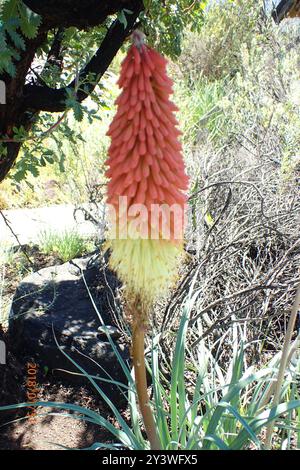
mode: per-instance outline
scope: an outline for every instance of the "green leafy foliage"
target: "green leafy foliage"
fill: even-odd
[[[18,60],[20,57],[19,53],[15,50],[13,46],[8,45],[7,41],[7,37],[10,37],[12,42],[14,46],[24,50],[25,46],[23,39],[16,31],[16,29],[18,22],[13,20],[9,20],[4,26],[0,22],[0,73],[5,72],[13,76],[15,73],[15,66],[12,60]]]
[[[124,28],[125,30],[127,26],[127,20],[125,15],[126,13],[128,14],[132,13],[132,11],[127,9],[124,9],[120,11],[118,15],[118,19],[121,24],[123,24]]]
[[[74,230],[69,231],[65,231],[60,233],[48,231],[44,231],[40,233],[39,240],[39,245],[42,252],[46,254],[57,254],[62,261],[66,262],[77,257],[81,256],[90,249],[92,249],[91,244],[86,241],[79,233]]]
[[[55,125],[55,117],[49,113],[43,113],[40,118],[33,127],[32,134],[28,135],[23,126],[13,128],[13,140],[23,142],[21,154],[15,165],[13,170],[9,176],[16,189],[20,188],[20,183],[24,180],[33,190],[33,185],[27,181],[27,176],[30,174],[35,177],[40,176],[40,169],[48,164],[53,164],[55,163],[59,165],[60,171],[64,172],[64,164],[65,154],[62,152],[55,151],[45,144],[45,138],[53,139],[56,143],[56,139],[61,145],[61,140],[54,134],[43,133],[44,126]]]
[[[25,39],[32,39],[37,35],[38,29],[42,19],[25,6],[21,0],[2,0],[0,4],[0,73],[5,71],[13,77],[15,73],[15,69],[14,60],[19,60],[20,56],[18,51],[26,49]]]
[[[188,27],[195,31],[199,31],[203,24],[203,15],[208,2],[207,0],[201,1],[184,0],[163,2],[159,0],[145,0],[145,11],[140,16],[141,21],[149,42],[161,51],[172,58],[176,58],[181,53],[181,45],[185,29]]]
[[[74,116],[77,121],[82,121],[84,116],[83,109],[84,108],[83,105],[76,100],[76,96],[74,96],[74,94],[73,90],[69,89],[67,89],[67,94],[68,96],[66,100],[66,104],[69,109],[72,108],[74,115]]]
[[[26,6],[21,2],[19,2],[18,5],[18,11],[20,18],[20,27],[22,32],[26,38],[31,39],[32,39],[37,35],[38,29],[41,23],[41,17],[33,12]]]

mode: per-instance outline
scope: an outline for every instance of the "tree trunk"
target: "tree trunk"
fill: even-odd
[[[3,143],[3,148],[7,151],[7,155],[4,157],[0,157],[0,183],[2,182],[9,172],[13,166],[18,156],[20,148],[21,148],[21,143],[17,142],[18,143],[11,142],[9,143]]]

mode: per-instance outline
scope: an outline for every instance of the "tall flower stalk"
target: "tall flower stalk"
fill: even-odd
[[[277,406],[280,402],[280,398],[285,371],[291,357],[291,342],[297,317],[299,311],[300,305],[300,283],[297,288],[295,299],[292,308],[291,314],[288,323],[287,330],[285,335],[279,367],[277,378],[274,388],[274,395],[272,403],[273,406]],[[272,438],[274,427],[274,421],[272,420],[268,425],[266,429],[265,445],[266,449],[270,449],[272,444]]]
[[[110,229],[108,236],[108,246],[111,252],[110,265],[125,285],[128,311],[132,325],[132,353],[139,404],[146,431],[152,448],[159,448],[160,446],[148,397],[144,353],[144,337],[147,326],[150,308],[158,297],[164,294],[176,280],[179,264],[184,256],[183,239],[184,235],[186,196],[184,192],[188,185],[188,178],[185,172],[181,145],[178,139],[180,132],[177,127],[178,123],[173,113],[178,109],[170,100],[172,89],[172,81],[166,74],[167,61],[156,51],[144,44],[144,38],[142,32],[134,31],[133,42],[122,64],[120,78],[118,83],[122,91],[116,102],[117,112],[108,131],[111,141],[107,163],[108,167],[106,174],[109,179],[107,201],[109,209]]]

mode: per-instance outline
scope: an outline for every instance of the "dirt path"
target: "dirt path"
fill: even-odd
[[[63,450],[62,446],[69,448],[81,449],[89,447],[95,442],[99,442],[106,443],[110,441],[106,432],[100,428],[71,418],[56,416],[50,416],[47,418],[43,417],[37,418],[36,424],[31,424],[29,421],[16,423],[3,428],[0,440],[0,450]],[[40,411],[43,412],[42,408]]]
[[[59,205],[55,206],[44,207],[33,209],[21,209],[7,210],[1,211],[9,223],[14,232],[18,237],[21,244],[37,243],[43,231],[54,232],[75,231],[83,236],[92,236],[100,232],[90,221],[85,220],[83,212],[78,209],[75,214],[76,221],[74,217],[75,206],[71,205]],[[16,240],[0,214],[0,244],[16,245]],[[99,217],[97,220],[102,221],[100,208],[99,211]],[[89,208],[84,206],[85,210]]]

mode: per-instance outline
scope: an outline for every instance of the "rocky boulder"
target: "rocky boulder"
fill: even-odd
[[[47,368],[51,373],[67,382],[76,383],[86,383],[86,379],[81,376],[79,371],[64,355],[57,346],[55,338],[62,349],[90,374],[105,379],[112,378],[126,384],[126,378],[105,332],[99,316],[101,317],[104,325],[108,326],[114,343],[123,359],[128,360],[129,356],[126,341],[114,322],[112,308],[116,314],[115,298],[118,282],[112,272],[100,265],[99,258],[95,255],[73,260],[59,266],[48,267],[34,273],[23,279],[17,289],[13,300],[9,325],[9,332],[14,351],[17,356],[34,358],[39,368]],[[104,381],[96,381],[115,403],[119,403],[124,397],[118,388]]]

